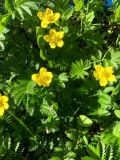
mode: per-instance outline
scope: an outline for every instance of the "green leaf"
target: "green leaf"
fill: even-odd
[[[62,17],[64,20],[68,20],[73,14],[74,8],[68,8],[62,15]]]
[[[24,16],[23,12],[21,8],[16,8],[16,10],[21,18],[24,20]]]
[[[87,156],[86,156],[81,159],[83,160],[98,160],[93,158]]]
[[[103,94],[99,97],[98,102],[99,104],[104,105],[109,105],[111,102],[111,97],[109,95],[102,93]]]
[[[69,129],[71,130],[65,132],[66,136],[71,140],[73,141],[77,141],[78,137],[77,131],[73,129]]]
[[[120,49],[116,49],[110,48],[109,51],[111,54],[111,61],[115,63],[120,65]]]
[[[4,44],[1,40],[0,43],[0,51],[4,51],[5,47],[4,48]]]
[[[100,157],[100,155],[99,148],[92,146],[94,145],[89,144],[87,147],[87,151],[92,158],[99,159]]]
[[[110,86],[111,87],[106,87],[103,92],[106,93],[112,92],[114,89],[114,87]]]
[[[23,121],[16,116],[13,112],[9,111],[9,114],[15,118],[25,129],[29,132],[32,137],[34,137],[32,133]]]
[[[40,57],[42,60],[46,60],[50,58],[49,57],[47,54],[45,49],[41,48],[40,49]]]
[[[29,1],[24,3],[23,4],[23,5],[29,8],[34,10],[38,10],[38,7],[36,3],[31,1]]]
[[[119,118],[120,118],[120,110],[116,110],[118,109],[114,110],[115,115]]]
[[[115,16],[115,21],[119,21],[120,23],[120,5],[119,5],[116,11]]]
[[[15,104],[18,106],[19,106],[26,96],[26,94],[29,95],[29,94],[33,94],[34,93],[34,89],[35,83],[33,81],[27,80],[21,80],[19,81],[12,86],[11,89],[11,94],[14,99]]]
[[[56,156],[49,159],[50,160],[60,160],[62,159]]]
[[[92,23],[93,20],[95,16],[94,13],[94,11],[89,12],[86,16],[85,23],[88,24]]]
[[[77,119],[78,124],[83,127],[90,127],[93,123],[93,121],[91,119],[84,115],[80,115]]]
[[[75,5],[75,11],[81,11],[81,9],[82,9],[84,5],[84,1],[82,0],[73,0],[73,1]]]
[[[32,14],[31,10],[27,7],[23,5],[21,5],[21,7],[28,15],[32,16]]]
[[[65,86],[65,82],[69,81],[68,80],[68,76],[67,73],[63,73],[59,74],[58,78],[60,85],[60,86],[64,88]]]
[[[113,122],[109,129],[109,133],[110,132],[117,137],[120,138],[120,121],[117,121]]]
[[[11,15],[6,15],[3,17],[2,18],[0,22],[0,33],[4,31],[4,30],[8,24],[11,17]]]
[[[88,72],[85,70],[88,70],[90,67],[89,61],[87,60],[83,62],[83,61],[81,58],[80,60],[75,62],[76,63],[72,63],[71,70],[70,74],[72,78],[77,78],[75,79],[80,78],[82,78],[83,80],[84,76],[88,76]]]
[[[5,9],[9,12],[13,11],[14,10],[13,1],[14,0],[5,0]]]

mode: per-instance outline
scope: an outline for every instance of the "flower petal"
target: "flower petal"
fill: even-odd
[[[32,74],[32,75],[31,79],[36,82],[38,78],[38,74]]]
[[[45,16],[52,15],[53,15],[53,11],[51,9],[47,8],[45,12]]]
[[[113,72],[113,71],[112,67],[106,67],[105,70],[107,73],[112,74]]]
[[[7,103],[4,104],[4,109],[8,110],[7,109],[9,108],[9,104]]]
[[[99,82],[100,84],[100,86],[106,86],[108,82],[106,78],[102,77],[104,78],[101,78]]]
[[[99,76],[97,72],[95,71],[94,70],[93,74],[95,78],[99,79]]]
[[[64,36],[64,32],[62,31],[60,31],[56,33],[57,39],[62,39]]]
[[[49,35],[46,35],[42,38],[47,42],[49,42],[49,38],[50,40]]]
[[[50,47],[54,49],[56,46],[56,44],[52,41],[49,42]]]
[[[116,79],[115,75],[110,74],[108,78],[108,81],[116,81]]]
[[[48,24],[49,23],[45,20],[44,19],[41,23],[41,27],[43,28],[47,28]]]
[[[54,22],[56,22],[60,17],[60,13],[54,13]]]
[[[44,67],[42,67],[39,72],[41,75],[45,73],[46,71],[47,73],[47,69]]]
[[[8,102],[9,99],[8,96],[5,95],[1,97],[3,102],[4,103]]]
[[[0,107],[0,115],[1,117],[4,113],[4,108],[2,107]]]
[[[53,76],[52,72],[47,72],[47,76],[51,79],[53,78]]]
[[[45,13],[44,13],[40,11],[37,13],[37,17],[41,20],[43,20],[44,16],[45,18]]]
[[[61,48],[64,44],[65,43],[61,40],[60,39],[57,43],[57,46]]]
[[[95,68],[96,71],[100,71],[104,69],[101,65],[96,65]]]
[[[51,36],[56,35],[56,29],[51,29],[49,32],[50,37]]]

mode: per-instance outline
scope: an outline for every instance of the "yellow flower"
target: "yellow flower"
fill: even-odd
[[[99,65],[96,65],[95,67],[95,71],[93,73],[95,78],[99,80],[100,86],[105,86],[109,83],[107,82],[110,82],[116,81],[116,78],[114,74],[113,76],[113,71],[112,67],[103,67]]]
[[[49,35],[45,35],[44,38],[45,41],[48,42],[51,48],[55,48],[57,46],[61,48],[64,44],[63,40],[62,40],[64,36],[64,32],[62,31],[58,31],[57,33],[56,29],[52,29],[49,31]]]
[[[0,116],[1,116],[5,113],[3,112],[9,108],[8,100],[10,99],[6,96],[4,94],[3,97],[0,93]]]
[[[50,84],[52,80],[53,76],[52,72],[48,72],[46,68],[42,67],[39,72],[38,74],[33,74],[32,76],[32,80],[38,84],[40,86],[48,87]]]
[[[41,21],[42,19],[41,26],[43,28],[47,28],[48,24],[53,23],[55,23],[60,17],[60,13],[53,13],[53,11],[51,9],[47,8],[45,12],[43,12],[39,11],[37,15],[37,16]]]

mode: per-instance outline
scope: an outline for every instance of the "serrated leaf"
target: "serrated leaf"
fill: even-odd
[[[65,133],[68,138],[73,141],[77,141],[78,137],[78,135],[76,131],[77,130],[69,130],[71,131],[66,131]]]
[[[76,153],[75,153],[71,151],[69,152],[63,157],[68,159],[75,158],[76,157]]]
[[[97,159],[98,158],[99,160],[100,156],[100,153],[98,148],[94,147],[94,146],[89,144],[87,147],[87,151],[91,157]]]
[[[116,121],[112,123],[109,129],[110,129],[110,133],[111,131],[116,137],[120,138],[120,121]]]
[[[72,63],[70,74],[72,78],[85,78],[83,77],[88,75],[87,69],[88,70],[90,68],[89,61],[87,60],[83,62],[82,58],[81,60],[77,61],[74,63]]]

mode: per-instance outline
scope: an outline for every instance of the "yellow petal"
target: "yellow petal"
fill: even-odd
[[[45,87],[47,87],[51,84],[49,83],[45,83],[47,82],[43,83],[44,88]]]
[[[41,23],[41,27],[43,28],[47,28],[48,24],[49,23],[45,20],[44,19]]]
[[[60,13],[54,13],[54,22],[56,22],[60,17]]]
[[[47,42],[49,42],[49,38],[50,40],[49,35],[46,35],[42,38]]]
[[[64,44],[65,43],[61,40],[57,42],[57,46],[61,48]]]
[[[54,49],[56,46],[56,44],[52,41],[50,41],[49,44],[52,49]]]
[[[4,113],[4,108],[2,107],[0,107],[0,115],[1,117]]]
[[[104,69],[101,65],[96,65],[95,68],[96,71],[100,71]]]
[[[106,67],[105,70],[107,73],[112,74],[113,72],[113,71],[112,67]]]
[[[38,74],[32,74],[32,75],[31,79],[36,82],[38,77]]]
[[[56,33],[57,39],[62,39],[64,36],[64,32],[62,31],[60,31]]]
[[[53,15],[53,11],[51,9],[47,8],[45,12],[45,16],[49,15]]]
[[[47,76],[51,79],[53,78],[53,76],[52,72],[47,72]]]
[[[98,79],[99,77],[98,73],[95,71],[93,73],[94,77]]]
[[[49,35],[52,36],[56,34],[56,29],[52,29],[49,31]]]
[[[44,67],[42,67],[39,72],[41,75],[45,73],[46,71],[47,73],[47,69]]]
[[[7,103],[4,104],[4,109],[8,110],[7,109],[9,108],[9,104]]]
[[[6,95],[2,96],[2,99],[3,103],[8,102],[9,99],[8,96],[4,96]]]
[[[45,13],[44,13],[40,11],[37,13],[37,17],[41,20],[45,17]]]
[[[115,75],[110,74],[108,78],[108,81],[116,81],[116,79]]]
[[[99,82],[100,84],[100,86],[106,86],[108,82],[106,78],[101,78]]]

